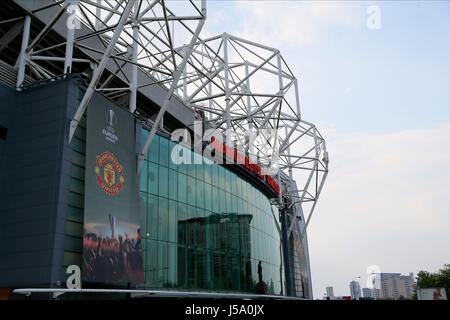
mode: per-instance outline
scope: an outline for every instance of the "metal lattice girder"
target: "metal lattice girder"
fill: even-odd
[[[225,33],[202,40],[199,35],[206,18],[206,1],[122,0],[33,0],[13,0],[26,9],[26,14],[3,23],[13,23],[9,33],[1,39],[5,43],[22,28],[22,46],[16,65],[18,71],[17,90],[22,87],[26,71],[31,82],[71,73],[76,63],[90,83],[88,89],[71,124],[71,138],[94,90],[100,91],[109,98],[127,102],[131,112],[136,109],[137,91],[149,96],[148,87],[157,85],[165,88],[165,99],[160,101],[161,108],[139,160],[151,143],[153,137],[174,94],[195,112],[202,111],[207,128],[215,128],[224,132],[228,129],[234,130],[237,147],[256,157],[261,164],[270,165],[277,159],[281,173],[276,178],[283,190],[288,190],[278,199],[281,204],[291,206],[300,202],[299,215],[308,214],[308,224],[328,172],[328,157],[324,140],[315,126],[303,119],[300,107],[298,81],[283,58],[279,50]],[[35,36],[31,36],[35,16],[46,24]],[[271,135],[259,134],[253,144],[248,138],[251,132],[264,133],[265,128],[272,129],[276,133]],[[52,30],[56,30],[62,37],[52,37]],[[290,186],[292,179],[296,179],[298,188]]]
[[[206,0],[184,1],[144,0],[35,0],[31,2],[24,0],[13,0],[28,11],[24,17],[18,17],[17,21],[23,24],[22,49],[16,64],[18,70],[17,85],[18,91],[22,88],[26,72],[30,74],[30,83],[72,73],[73,64],[85,64],[77,69],[83,70],[89,82],[89,87],[71,124],[70,137],[71,138],[93,92],[101,91],[110,98],[128,97],[128,104],[131,112],[135,112],[137,101],[137,92],[144,90],[149,86],[158,85],[169,89],[174,81],[178,84],[177,73],[186,57],[190,51],[178,52],[175,48],[184,47],[194,39],[194,44],[206,18]],[[37,17],[46,24],[35,36],[30,36],[30,24],[35,23],[33,17]],[[64,38],[55,37],[53,30],[57,30]]]
[[[328,156],[324,139],[314,125],[304,120],[301,115],[298,87],[298,81],[283,58],[279,50],[224,33],[220,35],[198,41],[194,47],[182,80],[178,82],[176,94],[188,105],[194,109],[203,111],[208,126],[220,130],[225,133],[227,129],[232,129],[237,135],[236,143],[238,147],[257,156],[260,164],[270,164],[277,158],[281,172],[277,178],[279,182],[287,192],[279,197],[280,202],[291,207],[296,203],[301,203],[299,216],[307,215],[307,224],[311,217],[328,171]],[[247,138],[253,130],[259,132],[266,128],[273,129],[277,134],[270,136],[259,135],[252,148]],[[296,179],[301,189],[291,187],[292,179]],[[183,47],[175,50],[182,51]]]
[[[130,111],[134,112],[136,108],[137,92],[142,83],[138,83],[137,72],[139,68],[145,71],[149,76],[165,85],[169,89],[164,103],[157,117],[155,128],[159,125],[173,91],[172,87],[179,81],[180,75],[189,55],[189,49],[183,53],[175,50],[176,44],[195,43],[202,28],[206,17],[206,1],[202,0],[199,7],[193,2],[171,2],[171,9],[164,0],[157,1],[99,1],[80,0],[81,21],[91,26],[94,36],[103,35],[103,41],[108,44],[99,63],[92,76],[89,86],[71,123],[69,139],[71,139],[78,124],[93,93],[96,89],[105,67],[109,60],[114,60],[118,67],[116,72],[124,74],[123,67],[127,64],[131,64],[131,71],[130,80],[126,76],[128,86],[125,90],[131,91],[129,105]],[[188,24],[193,21],[197,24],[193,29]],[[90,5],[96,9],[94,13]],[[107,6],[103,5],[102,2],[106,2]],[[180,14],[175,13],[178,9]],[[100,88],[104,90],[104,85]]]

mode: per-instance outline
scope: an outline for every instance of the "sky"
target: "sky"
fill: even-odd
[[[208,17],[201,36],[215,35],[225,32],[279,49],[294,74],[300,81],[300,100],[303,118],[316,124],[326,140],[330,158],[329,176],[309,226],[308,232],[314,297],[322,299],[326,286],[333,286],[335,295],[349,295],[349,282],[355,277],[360,276],[361,287],[365,287],[369,269],[383,272],[416,273],[420,270],[436,271],[446,263],[450,263],[450,212],[449,208],[450,184],[450,2],[414,1],[383,2],[305,1],[208,1]],[[373,11],[366,12],[372,4],[379,8],[379,28],[368,28],[367,20],[374,18]]]

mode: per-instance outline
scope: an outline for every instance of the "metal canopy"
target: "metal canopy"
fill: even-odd
[[[85,107],[93,91],[99,91],[109,98],[129,107],[131,112],[135,111],[139,94],[161,107],[168,96],[168,90],[177,73],[176,69],[180,67],[184,56],[174,51],[174,47],[185,46],[201,32],[206,16],[206,0],[186,1],[144,0],[140,1],[110,0],[13,0],[25,10],[24,14],[11,21],[0,22],[10,25],[12,34],[21,20],[24,25],[22,31],[22,48],[18,54],[16,66],[18,73],[16,88],[21,91],[24,83],[24,74],[29,83],[52,79],[71,73],[82,74],[89,83],[89,88],[74,122],[78,121],[81,112]],[[175,117],[179,116],[181,123],[188,125],[191,121],[188,110],[181,100],[172,99],[170,112]],[[43,23],[46,25],[30,40],[30,30]]]
[[[277,161],[280,169],[274,176],[284,191],[275,202],[282,208],[298,208],[294,214],[306,218],[305,229],[310,220],[328,172],[328,157],[325,141],[313,123],[304,120],[301,114],[298,80],[288,67],[279,50],[225,33],[204,40],[199,37],[206,18],[206,1],[178,1],[148,0],[137,1],[113,0],[14,0],[26,13],[0,23],[9,26],[9,31],[1,37],[0,53],[22,30],[20,50],[17,54],[17,90],[21,90],[25,81],[29,83],[81,71],[90,84],[71,123],[70,138],[72,136],[93,92],[98,91],[112,99],[128,106],[131,112],[136,112],[139,94],[161,106],[153,123],[152,130],[138,160],[142,161],[157,129],[161,126],[166,112],[178,117],[184,125],[189,126],[194,114],[201,113],[207,126],[221,131],[234,130],[237,147],[258,158],[259,163],[270,165]],[[35,18],[45,25],[37,32],[32,33]],[[249,144],[249,134],[255,131],[259,134],[254,144]],[[264,134],[266,128],[271,129],[273,134]],[[296,179],[299,190],[290,182]],[[192,118],[186,117],[187,112]]]
[[[204,112],[204,120],[210,127],[218,129],[224,133],[228,130],[234,130],[236,146],[247,152],[264,165],[274,164],[277,159],[280,172],[276,176],[285,192],[278,200],[278,206],[292,208],[301,208],[294,214],[301,217],[306,216],[306,227],[310,220],[328,172],[328,157],[325,141],[314,124],[304,120],[301,114],[298,81],[283,58],[279,50],[225,33],[224,34],[198,41],[195,45],[189,58],[189,62],[183,72],[183,80],[178,83],[175,93],[189,106],[195,110]],[[251,132],[264,133],[266,128],[271,129],[277,134],[271,135],[259,134],[253,145],[249,147],[248,138]],[[296,180],[301,189],[292,187],[292,179]],[[288,230],[291,233],[295,219]],[[183,48],[177,48],[176,51],[182,52]]]

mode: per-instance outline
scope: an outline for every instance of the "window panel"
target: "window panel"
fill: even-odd
[[[226,213],[226,207],[225,198],[225,194],[226,192],[222,190],[218,190],[219,194],[219,200],[220,204],[219,211],[221,213]]]
[[[236,174],[232,173],[231,174],[231,193],[235,195],[237,194],[237,184],[236,180],[237,180]]]
[[[178,224],[177,213],[177,202],[175,201],[169,200],[169,206],[168,227],[168,241],[170,242],[177,243]]]
[[[188,210],[187,215],[188,213],[188,218],[186,226],[187,226],[186,232],[187,234],[187,245],[193,248],[196,244],[196,233],[198,221],[196,219],[196,208],[192,206],[188,206],[187,208]]]
[[[145,247],[145,279],[147,287],[205,288],[209,289],[254,292],[254,282],[250,281],[251,276],[258,282],[257,265],[259,260],[263,260],[263,276],[272,293],[279,294],[280,282],[278,268],[281,262],[279,247],[279,241],[269,201],[259,190],[222,165],[190,165],[189,176],[168,168],[179,169],[179,166],[172,165],[169,159],[171,149],[176,144],[168,141],[166,147],[159,145],[157,162],[163,163],[167,160],[167,167],[145,161],[141,173],[141,190],[140,199],[141,221]],[[216,182],[214,187],[206,182]],[[167,159],[161,154],[167,151]],[[241,215],[253,215],[250,219]],[[215,212],[228,215],[218,216]]]
[[[168,207],[168,199],[159,197],[159,202],[158,223],[158,240],[165,241],[169,240],[168,239],[168,214],[169,216]]]
[[[159,186],[159,194],[160,196],[168,198],[169,189],[168,182],[168,173],[169,169],[165,167],[161,166],[159,168],[159,180],[158,178]]]
[[[168,276],[167,287],[171,288],[175,288],[177,285],[178,261],[177,257],[178,255],[177,245],[169,243],[168,246]]]
[[[213,165],[211,164],[206,163],[203,165],[204,169],[204,180],[206,183],[211,184],[212,182],[212,169]]]
[[[178,201],[180,202],[187,203],[187,176],[182,173],[178,173]]]
[[[205,251],[202,249],[198,249],[197,247],[196,254],[196,269],[197,273],[196,276],[196,280],[197,288],[201,289],[205,288],[206,284],[205,263]]]
[[[205,211],[202,209],[197,208],[197,222],[196,227],[197,225],[196,234],[196,244],[197,248],[202,248],[204,249],[206,245],[206,234],[205,219],[206,221],[205,215]]]
[[[230,213],[232,213],[232,207],[231,198],[231,194],[229,192],[225,192],[225,200],[226,208],[225,212]]]
[[[221,167],[219,164],[218,169],[218,180],[219,184],[218,185],[220,189],[225,190],[225,170],[222,165]]]
[[[206,249],[205,254],[205,288],[208,289],[213,289],[214,285],[213,278],[214,280],[214,274],[213,255],[212,251]]]
[[[159,163],[162,167],[163,166],[167,167],[169,162],[168,160],[169,158],[169,140],[163,137],[160,137],[160,142],[159,147],[160,145],[159,152]]]
[[[145,145],[147,138],[149,134],[149,131],[143,128],[141,130],[141,145],[140,143],[141,148]],[[147,156],[146,154],[146,159],[148,159]]]
[[[214,280],[214,289],[218,290],[223,289],[222,282],[221,260],[221,256],[219,251],[213,251],[213,260]]]
[[[158,165],[154,163],[149,163],[148,171],[149,169],[148,176],[148,192],[153,194],[156,195],[158,194]]]
[[[214,242],[213,244],[215,234],[214,233],[214,219],[212,215],[212,212],[208,211],[205,211],[205,222],[204,229],[205,235],[204,240],[205,244],[205,248],[209,249],[213,249],[214,247]]]
[[[178,250],[177,257],[178,262],[177,269],[177,287],[180,288],[186,288],[187,286],[187,257],[186,248],[183,246],[178,246],[177,249]]]
[[[231,180],[230,171],[226,169],[224,169],[225,185],[225,189],[227,192],[231,192]]]
[[[145,276],[145,280],[146,286],[151,287],[156,287],[156,282],[157,260],[157,242],[152,240],[147,240],[146,243],[146,253]]]
[[[220,211],[219,193],[219,189],[215,187],[213,187],[212,192],[213,190],[213,195],[212,193],[213,199],[213,210],[215,213],[219,213]]]
[[[233,195],[230,197],[232,197],[231,204],[232,205],[231,208],[231,212],[236,213],[234,214],[239,214],[238,209],[238,200],[237,196]]]
[[[159,161],[159,141],[160,139],[158,135],[155,135],[149,149],[149,159],[151,162],[158,163]]]
[[[198,164],[194,167],[196,167],[196,179],[201,180],[199,181],[204,181],[204,164]],[[200,158],[200,162],[202,160],[201,156]],[[197,154],[196,156],[198,156]]]
[[[211,211],[213,210],[212,196],[212,192],[213,188],[212,186],[208,184],[204,184],[205,190],[205,209]]]
[[[176,171],[178,170],[178,166],[172,159],[176,157],[176,153],[174,154],[171,153],[174,152],[176,144],[175,142],[171,141],[169,141],[169,148],[168,153],[169,159],[168,157],[169,168]]]
[[[140,176],[140,191],[147,192],[148,190],[148,161],[144,160],[142,163],[141,171]]]
[[[148,194],[147,217],[147,232],[149,238],[157,240],[158,213],[158,199],[156,196]]]
[[[178,203],[178,208],[177,212],[178,218],[178,224],[177,228],[178,232],[178,243],[184,245],[186,244],[186,238],[187,218],[187,205],[180,203]]]
[[[140,195],[140,200],[139,205],[140,211],[141,231],[141,235],[142,233],[143,237],[147,237],[147,197],[148,197],[146,193],[141,192]]]
[[[211,164],[212,180],[212,185],[214,186],[218,186],[219,184],[219,174],[218,176],[219,165],[213,164],[212,166]]]
[[[169,170],[169,180],[168,184],[169,192],[169,198],[173,200],[177,200],[177,194],[178,188],[177,177],[178,173],[177,172],[173,170]]]
[[[188,288],[194,289],[197,287],[196,270],[196,249],[194,248],[188,248],[187,251],[187,279],[188,283],[187,284]]]
[[[195,206],[196,204],[196,186],[195,179],[192,177],[188,176],[187,192],[188,204],[191,205]]]
[[[157,276],[157,287],[166,287],[167,285],[168,268],[168,264],[167,243],[163,242],[158,242],[158,262],[157,267],[158,265]]]
[[[187,165],[187,175],[195,178],[195,169],[196,165],[194,164],[193,157],[194,153],[190,150],[187,150],[188,156],[189,154],[190,164]]]
[[[196,191],[197,197],[196,206],[202,208],[206,207],[205,206],[205,197],[204,182],[200,180],[196,180]]]

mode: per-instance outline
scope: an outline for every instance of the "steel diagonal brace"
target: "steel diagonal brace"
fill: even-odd
[[[109,60],[111,54],[122,32],[126,22],[134,5],[134,1],[129,1],[126,6],[116,27],[116,29],[112,38],[102,57],[98,66],[94,71],[91,81],[75,114],[73,119],[70,124],[69,137],[69,143],[70,143],[80,120],[85,111],[94,91],[97,84]]]
[[[155,120],[151,130],[141,152],[138,156],[138,163],[137,168],[139,174],[144,158],[148,151],[154,137],[159,126],[163,116],[169,105],[174,92],[180,79],[181,75],[192,52],[195,44],[197,41],[206,19],[206,0],[202,0],[202,9],[203,19],[200,20],[189,44],[186,50],[182,60],[174,72],[174,75],[172,83],[161,108]]]

